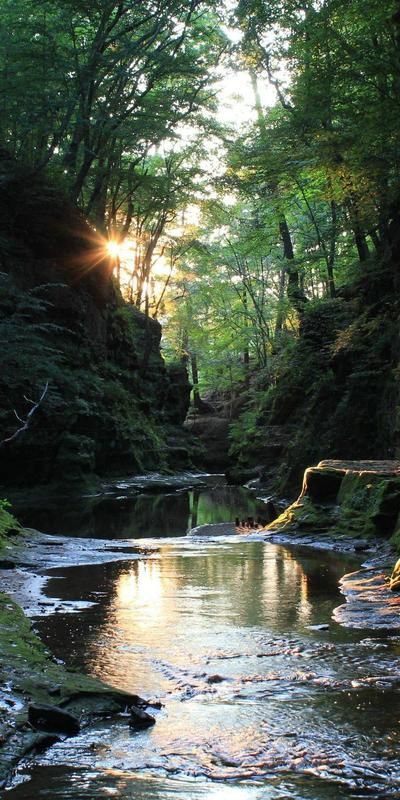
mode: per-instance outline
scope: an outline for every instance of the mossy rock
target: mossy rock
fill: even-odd
[[[397,519],[395,528],[394,532],[391,537],[390,541],[394,546],[396,550],[400,553],[400,513]]]
[[[393,534],[400,511],[400,478],[383,478],[380,474],[372,475],[368,473],[347,473],[343,479],[337,499],[340,505],[340,528],[347,533],[357,532],[361,537],[376,535],[389,536]]]
[[[400,547],[400,476],[399,463],[386,461],[348,462],[330,460],[321,462],[315,467],[309,468],[305,471],[302,491],[297,501],[267,527],[268,530],[296,531],[300,529],[321,530],[331,529],[334,534],[366,538],[376,536],[392,537],[392,543]]]
[[[9,534],[16,531],[20,530],[21,528],[20,524],[10,511],[11,505],[7,500],[0,500],[0,550],[6,539]]]
[[[301,530],[307,529],[320,532],[328,530],[333,525],[333,513],[332,508],[325,506],[319,506],[313,503],[311,499],[305,496],[289,506],[289,507],[266,527],[266,530],[272,532],[279,531],[286,532],[295,532]]]
[[[400,558],[396,563],[393,570],[392,574],[391,574],[389,586],[392,591],[400,591]]]
[[[317,466],[309,468],[305,471],[303,483],[302,494],[306,494],[314,503],[331,503],[336,501],[343,479],[343,472],[337,469]]]

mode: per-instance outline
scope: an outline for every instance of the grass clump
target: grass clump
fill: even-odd
[[[4,541],[10,533],[20,530],[21,528],[20,524],[10,511],[11,505],[7,499],[0,499],[0,550],[4,542]]]

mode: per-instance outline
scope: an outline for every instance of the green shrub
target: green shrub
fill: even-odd
[[[0,499],[0,540],[4,538],[12,530],[17,530],[21,527],[19,523],[10,511],[11,505],[8,500],[4,499]]]

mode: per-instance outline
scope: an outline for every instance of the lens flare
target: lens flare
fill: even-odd
[[[111,240],[107,242],[106,248],[108,253],[112,258],[116,258],[120,256],[121,252],[121,246],[118,242]]]

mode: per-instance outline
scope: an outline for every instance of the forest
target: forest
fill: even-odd
[[[342,800],[399,798],[399,708],[400,468],[400,0],[0,0],[0,789],[14,800],[122,797],[132,800]]]
[[[302,2],[295,0],[225,2],[46,2],[3,0],[1,16],[0,67],[2,78],[0,133],[3,179],[3,250],[1,338],[7,342],[1,380],[1,428],[4,441],[18,431],[15,414],[24,420],[48,383],[46,398],[26,435],[16,438],[11,456],[19,466],[36,430],[47,450],[62,450],[60,470],[102,469],[91,434],[107,415],[115,432],[115,450],[134,460],[132,413],[139,414],[146,433],[146,452],[157,451],[157,437],[164,441],[162,425],[154,429],[138,405],[157,407],[159,391],[149,381],[148,354],[134,376],[130,364],[114,364],[108,356],[97,364],[96,343],[104,334],[83,328],[77,308],[83,299],[61,300],[73,271],[112,276],[114,337],[135,339],[140,311],[148,321],[142,331],[162,329],[162,354],[181,386],[187,368],[198,413],[207,408],[207,397],[222,402],[230,427],[231,468],[239,471],[280,456],[282,488],[298,484],[303,468],[320,457],[374,458],[395,456],[398,448],[398,410],[399,86],[399,6],[389,0]],[[86,265],[72,267],[68,278],[48,265],[69,248],[67,229],[93,251]],[[107,397],[107,411],[99,398],[100,382]],[[274,447],[277,425],[284,429]]]

